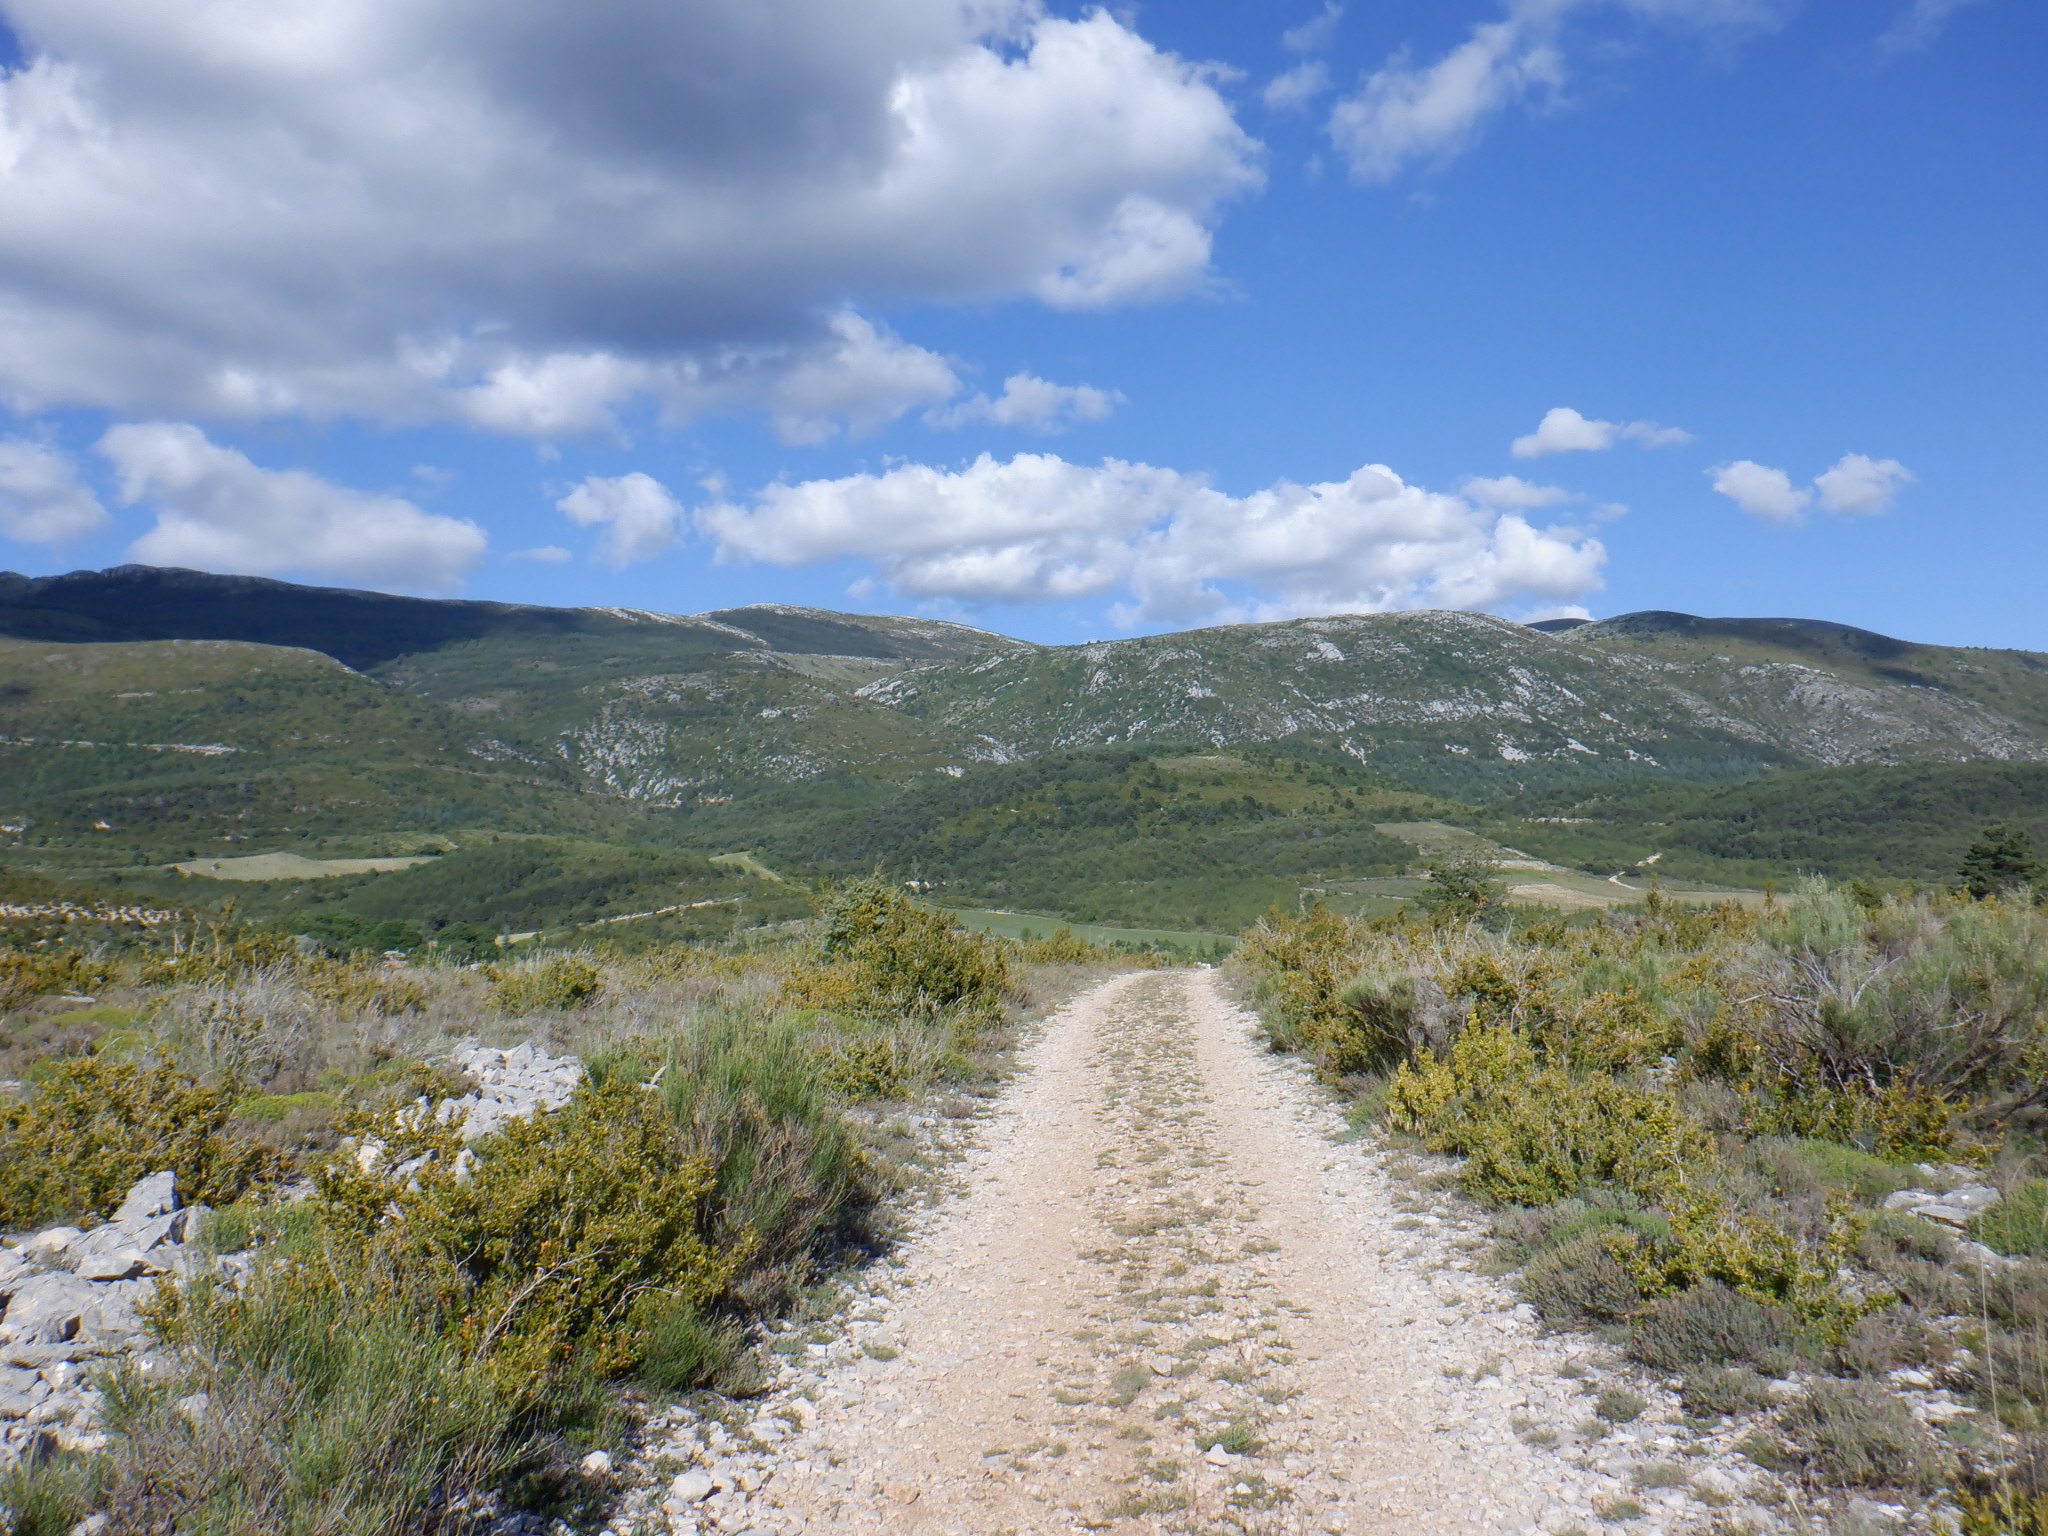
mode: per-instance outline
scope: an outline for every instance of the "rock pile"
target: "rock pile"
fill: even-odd
[[[476,1092],[443,1102],[438,1111],[444,1124],[460,1116],[463,1140],[472,1141],[503,1129],[509,1122],[528,1117],[542,1109],[553,1110],[565,1104],[584,1075],[582,1063],[573,1056],[551,1057],[528,1042],[506,1051],[479,1046],[458,1050],[452,1060],[479,1082]]]
[[[104,1440],[95,1430],[100,1397],[86,1381],[91,1372],[126,1356],[143,1372],[166,1370],[168,1362],[150,1352],[138,1305],[151,1294],[158,1276],[188,1273],[191,1241],[206,1208],[182,1206],[173,1172],[163,1170],[138,1182],[109,1221],[88,1231],[62,1226],[43,1230],[0,1249],[0,1466],[19,1458],[37,1459],[60,1449],[96,1449]]]

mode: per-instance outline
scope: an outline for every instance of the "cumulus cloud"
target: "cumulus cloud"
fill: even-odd
[[[1914,474],[1896,459],[1875,460],[1865,455],[1850,453],[1813,479],[1811,488],[1795,487],[1787,472],[1743,459],[1708,470],[1715,490],[1735,501],[1743,510],[1779,523],[1797,522],[1816,499],[1824,510],[1841,516],[1872,516],[1888,511],[1902,489],[1916,480]]]
[[[1566,451],[1605,451],[1624,439],[1648,447],[1672,446],[1693,441],[1691,432],[1646,420],[1620,423],[1588,418],[1573,408],[1557,407],[1546,412],[1535,432],[1515,438],[1509,448],[1515,457],[1530,458]]]
[[[1917,51],[1933,44],[1953,14],[1981,0],[1911,0],[1894,22],[1878,39],[1878,47],[1882,52],[1895,55]]]
[[[1365,466],[1343,481],[1301,485],[1286,480],[1242,498],[1216,491],[1202,476],[1112,459],[1091,467],[1043,454],[1021,454],[1003,462],[985,454],[959,471],[909,463],[883,473],[769,486],[747,505],[724,498],[697,513],[698,528],[716,542],[719,559],[798,565],[850,557],[866,561],[895,592],[911,599],[1017,603],[1121,595],[1117,611],[1127,622],[1222,620],[1435,606],[1484,608],[1529,601],[1566,602],[1598,587],[1605,553],[1598,541],[1572,530],[1538,529],[1520,516],[1407,484],[1386,466]]]
[[[1571,22],[1581,14],[1618,10],[1639,23],[1734,35],[1774,25],[1786,7],[1780,0],[1507,0],[1503,18],[1475,25],[1465,39],[1436,60],[1418,63],[1409,52],[1397,53],[1335,105],[1327,130],[1360,181],[1387,181],[1415,163],[1447,161],[1469,147],[1489,118],[1531,96],[1554,98],[1568,84]],[[1612,47],[1596,44],[1588,51],[1613,52]]]
[[[88,534],[107,522],[107,513],[94,493],[81,482],[75,465],[67,456],[43,443],[18,438],[0,440],[0,533],[11,539],[32,543],[59,543]]]
[[[1344,13],[1344,7],[1333,0],[1326,0],[1323,10],[1308,20],[1282,33],[1282,45],[1291,51],[1302,53],[1315,53],[1327,48],[1333,40]]]
[[[1463,484],[1460,491],[1469,499],[1481,505],[1505,509],[1528,510],[1561,504],[1575,499],[1573,494],[1560,487],[1537,485],[1514,475],[1499,477],[1470,477]]]
[[[982,393],[944,409],[927,413],[927,421],[934,426],[953,427],[982,423],[1052,433],[1074,423],[1106,420],[1125,399],[1121,392],[1107,391],[1088,385],[1059,385],[1023,371],[1006,378],[1002,393],[993,399]]]
[[[886,305],[1027,297],[1069,309],[1154,301],[1204,284],[1220,205],[1258,182],[1260,147],[1239,128],[1206,69],[1160,51],[1106,11],[1060,19],[1030,0],[807,0],[565,7],[551,0],[279,0],[254,24],[246,0],[5,0],[27,62],[0,77],[0,396],[25,409],[54,403],[219,416],[356,413],[396,422],[451,419],[542,437],[607,429],[626,402],[651,398],[670,418],[759,409],[796,441],[943,401],[958,388],[946,362],[861,318]]]
[[[97,450],[115,465],[123,506],[148,501],[156,515],[155,525],[132,545],[131,556],[144,563],[243,574],[301,573],[411,590],[452,590],[485,552],[486,536],[473,522],[424,512],[401,498],[356,492],[304,471],[261,469],[240,452],[214,444],[194,425],[153,421],[114,427],[101,438]]]
[[[1708,470],[1714,491],[1734,501],[1742,510],[1771,521],[1786,523],[1797,521],[1812,498],[1812,492],[1794,486],[1785,471],[1748,460],[1737,460]]]
[[[1311,59],[1304,61],[1272,79],[1262,93],[1265,104],[1275,110],[1300,110],[1331,87],[1331,79],[1328,67],[1323,61]]]
[[[676,541],[683,509],[663,485],[644,473],[634,472],[617,478],[589,477],[556,503],[558,509],[580,526],[603,528],[598,556],[616,569],[650,559],[668,550]]]
[[[1845,454],[1835,465],[1815,478],[1814,485],[1823,509],[1839,515],[1876,515],[1888,510],[1901,489],[1915,480],[1913,473],[1895,459],[1873,460],[1863,454]]]

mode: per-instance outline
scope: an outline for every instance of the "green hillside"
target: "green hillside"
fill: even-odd
[[[1513,803],[1520,816],[1505,823],[1521,846],[1544,857],[1602,872],[1631,867],[1656,854],[1655,869],[1674,875],[1750,883],[1805,872],[1896,881],[1948,880],[1973,836],[1988,823],[2003,821],[2029,830],[2038,845],[2048,849],[2048,764],[1978,762],[1900,766],[1865,765],[1779,774],[1735,786],[1636,786],[1585,796],[1559,792]]]
[[[1540,865],[1750,887],[1809,869],[1902,881],[1943,878],[1978,825],[2003,817],[2048,833],[2048,657],[1925,646],[1826,622],[1652,614],[1532,627],[1454,611],[1342,616],[1066,646],[1036,646],[956,624],[762,605],[693,616],[436,601],[136,567],[39,580],[0,575],[0,696],[0,864],[53,879],[86,878],[146,899],[352,913],[365,920],[538,929],[678,906],[634,923],[707,924],[795,911],[810,880],[880,870],[956,904],[1166,929],[1225,929],[1314,891],[1379,904],[1410,892],[1418,847],[1402,825],[1466,826],[1533,859],[1525,883],[1605,902],[1628,888],[1584,889]],[[750,849],[792,882],[771,900],[758,876],[703,860]],[[253,855],[281,857],[218,872],[330,876],[233,882],[168,872]],[[340,874],[291,861],[412,857],[433,858],[408,870]]]
[[[1293,906],[1303,886],[1320,879],[1399,873],[1417,860],[1416,846],[1378,831],[1376,824],[1467,809],[1413,792],[1342,759],[1320,760],[1254,748],[1244,753],[1151,754],[1132,750],[1057,752],[1022,763],[978,766],[886,797],[801,810],[786,796],[699,819],[731,839],[752,839],[774,863],[842,877],[881,868],[896,878],[917,881],[950,906],[1019,909],[1143,927],[1235,930],[1273,902]]]

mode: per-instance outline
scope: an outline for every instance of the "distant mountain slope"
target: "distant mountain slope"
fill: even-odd
[[[1012,757],[1089,744],[1176,739],[1226,745],[1300,738],[1324,741],[1422,786],[1475,795],[1587,776],[1745,777],[1768,766],[1935,760],[2048,758],[2048,659],[2033,653],[1923,647],[1839,625],[1778,620],[1701,620],[1678,614],[1644,614],[1546,631],[1471,612],[1415,612],[1239,626],[919,665],[864,690],[908,713],[985,738],[988,750]]]
[[[1068,646],[1041,646],[942,621],[755,604],[691,616],[418,599],[132,566],[49,578],[0,577],[0,633],[43,641],[213,639],[299,647],[329,655],[433,708],[438,729],[476,766],[539,777],[562,775],[601,796],[683,807],[833,775],[896,785],[970,765],[1099,746],[1288,743],[1343,754],[1428,791],[1484,800],[1592,781],[1747,779],[1772,768],[1981,760],[2048,760],[2048,657],[2029,652],[1929,647],[1822,620],[1705,618],[1663,611],[1526,626],[1483,614],[1442,611],[1303,619]]]

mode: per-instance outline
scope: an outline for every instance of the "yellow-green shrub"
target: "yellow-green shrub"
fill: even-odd
[[[164,1169],[176,1170],[185,1198],[215,1204],[233,1201],[258,1182],[282,1174],[277,1154],[228,1130],[234,1099],[176,1070],[91,1058],[54,1061],[26,1101],[0,1106],[0,1227],[20,1228],[67,1216],[108,1216],[128,1187],[147,1174]]]
[[[1472,1192],[1498,1204],[1540,1205],[1607,1183],[1657,1202],[1683,1186],[1687,1168],[1712,1161],[1711,1143],[1704,1129],[1681,1110],[1670,1095],[1599,1075],[1580,1077],[1541,1064],[1529,1042],[1509,1024],[1468,1026],[1453,1044],[1448,1061],[1424,1054],[1398,1068],[1386,1096],[1389,1123],[1420,1136],[1434,1150],[1468,1157],[1461,1177]]]
[[[586,1005],[597,997],[603,986],[600,970],[586,959],[563,955],[498,975],[491,993],[491,1005],[505,1013],[516,1015],[545,1011],[569,1012]]]
[[[457,1136],[424,1106],[410,1106],[372,1125],[381,1149],[366,1155],[367,1141],[328,1160],[317,1180],[324,1219],[339,1241],[390,1255],[394,1267],[432,1289],[445,1337],[463,1350],[500,1361],[508,1383],[542,1379],[571,1354],[585,1354],[601,1373],[631,1370],[646,1347],[647,1332],[666,1309],[698,1309],[721,1297],[751,1253],[745,1233],[716,1245],[710,1237],[715,1170],[669,1117],[658,1095],[622,1081],[580,1089],[561,1110],[515,1122],[463,1155]]]
[[[1000,945],[985,935],[968,930],[943,913],[919,905],[878,880],[864,880],[834,890],[823,900],[816,927],[816,961],[793,971],[785,987],[785,998],[797,1005],[872,1017],[953,1015],[966,1020],[992,1020],[999,1016],[1010,978]]]

